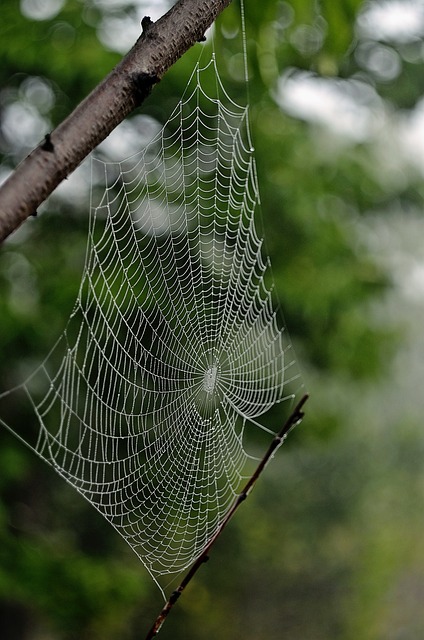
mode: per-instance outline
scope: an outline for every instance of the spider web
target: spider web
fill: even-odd
[[[29,400],[38,422],[33,439],[24,440],[111,523],[137,554],[156,582],[180,573],[198,557],[221,524],[247,474],[252,454],[247,451],[246,438],[252,436],[252,451],[256,432],[271,433],[259,420],[274,404],[295,398],[292,383],[298,376],[291,348],[272,301],[272,276],[253,217],[259,201],[254,155],[249,133],[247,108],[235,104],[224,91],[213,55],[203,67],[198,63],[185,93],[166,125],[144,149],[119,163],[93,158],[92,204],[86,258],[79,293],[64,333],[40,367],[22,385],[0,396],[18,395],[14,401]],[[207,94],[211,73],[215,80],[216,96]],[[99,198],[99,174],[104,175],[104,189]]]

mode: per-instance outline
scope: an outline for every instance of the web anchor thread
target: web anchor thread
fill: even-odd
[[[282,428],[277,434],[270,444],[268,449],[261,460],[250,478],[242,490],[236,497],[234,503],[227,513],[220,526],[201,554],[184,577],[179,586],[172,593],[153,624],[146,637],[145,640],[151,640],[156,637],[170,612],[177,601],[189,583],[202,565],[209,560],[209,554],[212,548],[228,523],[232,518],[240,505],[248,496],[270,460],[273,456],[278,448],[282,445],[290,431],[298,425],[303,419],[305,415],[303,409],[304,405],[309,397],[309,394],[304,394],[286,421]]]

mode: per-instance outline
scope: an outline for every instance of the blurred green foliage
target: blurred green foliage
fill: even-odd
[[[401,378],[393,363],[406,340],[400,329],[409,327],[409,315],[398,315],[387,302],[395,287],[391,264],[368,240],[368,220],[381,219],[382,248],[390,245],[382,230],[391,222],[384,212],[421,211],[423,190],[420,172],[406,162],[401,166],[389,164],[391,123],[417,106],[423,92],[423,42],[386,43],[386,54],[399,62],[399,71],[390,78],[376,72],[359,51],[377,45],[358,33],[358,13],[370,5],[359,1],[263,0],[246,4],[250,115],[261,192],[263,224],[279,297],[311,397],[304,425],[289,439],[180,602],[160,634],[164,638],[332,640],[416,640],[424,635],[424,618],[420,603],[424,592],[423,473],[424,440],[419,429],[420,412],[401,399],[408,394],[396,388]],[[0,430],[0,627],[5,640],[70,639],[102,640],[142,638],[161,606],[160,595],[138,560],[112,528],[69,487],[6,430]],[[7,172],[103,78],[120,57],[99,41],[99,26],[106,17],[134,16],[137,2],[113,3],[77,0],[56,3],[59,11],[44,19],[32,19],[21,9],[32,3],[2,0],[0,31],[0,102],[2,171]],[[0,390],[13,386],[46,355],[63,327],[77,293],[85,250],[88,204],[83,207],[52,197],[38,218],[29,221],[3,245],[0,256]],[[303,70],[332,83],[354,78],[364,83],[383,106],[373,119],[386,118],[384,132],[354,139],[333,132],[330,126],[282,109],[278,86],[282,75]],[[246,101],[246,89],[240,69],[239,6],[235,1],[216,22],[215,45],[224,85],[233,100]],[[199,43],[174,66],[139,111],[164,123],[182,94],[201,47]],[[16,140],[7,126],[11,106],[19,104],[39,116],[39,130]],[[9,404],[1,417],[26,429],[31,418]],[[35,91],[28,81],[35,78],[49,89]],[[278,427],[278,411],[269,418]]]

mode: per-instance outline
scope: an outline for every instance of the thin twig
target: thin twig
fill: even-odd
[[[253,488],[265,467],[272,457],[275,452],[282,444],[291,430],[302,421],[304,416],[303,407],[309,396],[305,394],[298,403],[280,431],[274,438],[265,454],[259,463],[256,469],[242,490],[237,496],[232,506],[227,513],[220,526],[205,548],[202,553],[194,563],[177,588],[171,595],[155,621],[147,635],[145,640],[152,640],[159,632],[166,618],[188,584],[194,576],[202,564],[206,562],[209,558],[209,552],[240,505],[247,497]]]

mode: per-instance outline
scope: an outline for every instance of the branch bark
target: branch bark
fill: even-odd
[[[192,45],[201,40],[205,32],[224,8],[230,4],[231,0],[178,0],[174,6],[155,23],[143,19],[143,32],[132,49],[112,71],[74,111],[34,150],[22,162],[0,188],[0,243],[29,216],[34,215],[38,207],[52,192],[110,132],[144,101],[154,85],[159,82],[165,73]]]

